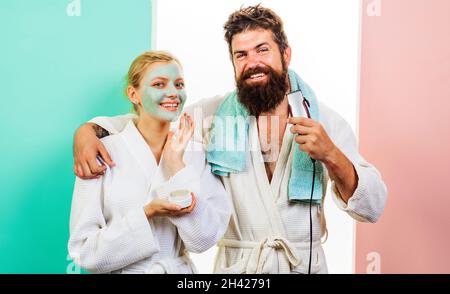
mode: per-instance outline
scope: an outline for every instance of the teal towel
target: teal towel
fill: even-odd
[[[249,116],[247,110],[238,100],[237,93],[235,89],[220,105],[217,110],[213,122],[210,140],[207,149],[207,160],[211,167],[214,174],[221,176],[227,176],[231,173],[239,173],[245,171],[247,159],[249,155],[248,133],[249,123]],[[289,181],[288,194],[290,201],[309,202],[310,197],[313,173],[313,164],[317,165],[314,184],[313,204],[320,204],[322,199],[322,190],[323,168],[321,163],[316,161],[315,164],[306,153],[300,150],[296,142]],[[291,87],[291,91],[301,91],[303,96],[307,99],[310,105],[309,109],[312,119],[319,121],[318,102],[312,89],[293,71],[289,69],[288,73]],[[301,104],[302,100],[297,102]]]

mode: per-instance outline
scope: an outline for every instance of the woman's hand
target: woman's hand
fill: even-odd
[[[185,167],[183,160],[183,156],[187,145],[189,141],[192,137],[194,132],[194,124],[192,118],[188,114],[184,113],[180,120],[179,128],[175,134],[173,132],[169,132],[162,154],[167,169],[170,176],[174,175],[180,170]]]
[[[175,204],[171,203],[166,200],[161,199],[157,199],[153,200],[148,204],[144,207],[144,211],[148,219],[158,216],[180,216],[191,213],[194,208],[196,204],[196,198],[194,193],[191,193],[192,197],[192,202],[190,206],[185,208],[181,209],[181,207]]]

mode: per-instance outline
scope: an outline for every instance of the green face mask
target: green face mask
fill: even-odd
[[[144,83],[141,94],[143,109],[147,113],[163,120],[172,121],[176,121],[181,113],[186,99],[186,94],[184,88],[184,82],[180,81],[182,74],[178,65],[174,63],[164,63],[147,73],[147,75],[144,79]]]

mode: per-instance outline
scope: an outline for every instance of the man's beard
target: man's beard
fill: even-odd
[[[238,91],[238,99],[247,109],[250,115],[258,117],[262,113],[272,112],[283,100],[289,87],[287,79],[287,69],[283,63],[283,69],[281,73],[276,72],[274,69],[268,66],[252,68],[244,72],[236,82]],[[263,83],[249,83],[245,80],[252,75],[262,73],[267,74],[267,81]]]

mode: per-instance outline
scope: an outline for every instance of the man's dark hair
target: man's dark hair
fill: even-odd
[[[263,29],[272,31],[274,40],[278,46],[281,54],[283,54],[289,45],[283,26],[281,18],[270,9],[265,8],[258,4],[258,5],[241,8],[230,15],[224,26],[225,34],[225,39],[228,43],[230,55],[232,56],[231,42],[234,35],[241,33],[248,30]]]

